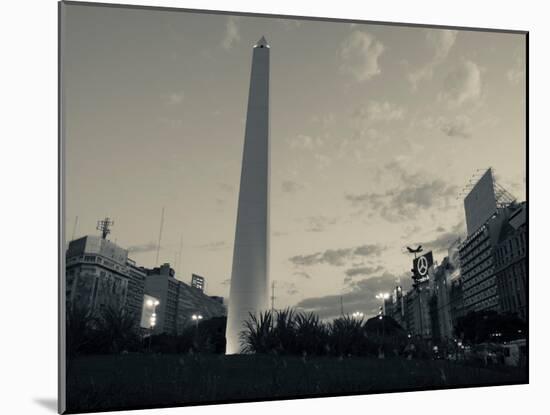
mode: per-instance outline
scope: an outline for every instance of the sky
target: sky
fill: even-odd
[[[526,199],[525,36],[520,34],[289,19],[75,5],[66,5],[63,17],[63,94],[64,106],[66,239],[97,233],[96,222],[107,215],[115,220],[110,239],[123,246],[140,266],[155,267],[162,209],[165,213],[158,263],[170,262],[180,280],[190,282],[192,272],[206,277],[206,293],[228,297],[252,48],[261,35],[270,43],[271,202],[270,275],[275,282],[275,308],[294,306],[329,318],[340,314],[340,296],[346,313],[360,311],[372,316],[379,309],[375,294],[392,289],[398,281],[405,287],[410,286],[411,257],[404,253],[405,246],[421,243],[440,263],[452,242],[465,235],[464,186],[488,167],[493,167],[497,181],[519,200]]]

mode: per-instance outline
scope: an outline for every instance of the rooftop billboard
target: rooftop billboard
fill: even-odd
[[[488,169],[482,176],[465,198],[464,202],[467,230],[468,235],[472,234],[480,228],[497,210],[497,205],[492,170]]]

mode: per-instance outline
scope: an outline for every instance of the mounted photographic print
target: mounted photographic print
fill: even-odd
[[[60,411],[70,413],[515,384],[528,383],[528,322],[527,32],[147,7],[60,2],[60,224]]]

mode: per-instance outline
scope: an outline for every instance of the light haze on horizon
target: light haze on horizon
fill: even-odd
[[[299,20],[76,5],[66,5],[64,63],[66,194],[66,239],[70,239],[78,215],[77,236],[96,233],[96,221],[107,215],[116,221],[110,239],[131,250],[130,257],[142,266],[154,266],[161,211],[166,208],[159,263],[175,263],[183,235],[183,253],[176,270],[180,279],[189,283],[192,272],[207,277],[206,289],[209,295],[228,296],[242,154],[252,46],[264,34],[271,47],[271,206],[270,276],[276,283],[276,307],[300,305],[327,318],[340,312],[339,296],[343,294],[346,312],[362,311],[370,315],[377,310],[376,291],[390,289],[399,277],[405,286],[412,259],[402,252],[405,245],[419,243],[434,250],[435,260],[442,261],[447,246],[465,231],[461,190],[478,170],[493,166],[498,181],[520,201],[525,199],[526,155],[525,36],[517,34]]]

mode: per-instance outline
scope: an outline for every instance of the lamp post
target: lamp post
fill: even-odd
[[[195,327],[197,331],[198,327],[199,321],[203,319],[203,316],[200,314],[194,314],[192,315],[192,319],[195,323]]]
[[[362,312],[357,311],[352,314],[352,315],[353,318],[358,319],[362,319],[364,317],[364,313]]]
[[[159,304],[159,300],[155,300],[149,299],[146,303],[147,306],[152,309],[151,317],[149,319],[150,332],[149,339],[149,343],[148,348],[150,352],[151,350],[152,337],[154,329],[156,325],[156,308]]]
[[[382,325],[382,344],[379,353],[379,358],[384,359],[385,355],[384,354],[385,332],[385,326],[384,317],[386,312],[385,307],[385,301],[391,296],[387,293],[377,293],[376,298],[382,301],[382,310],[380,315],[379,316],[380,321],[381,319]]]
[[[378,293],[376,296],[376,298],[382,301],[382,315],[385,315],[385,300],[389,299],[390,295],[387,293]]]
[[[198,327],[199,321],[203,319],[203,316],[200,314],[193,314],[191,318],[195,323],[195,338],[194,342],[195,346],[197,349],[198,351]]]

